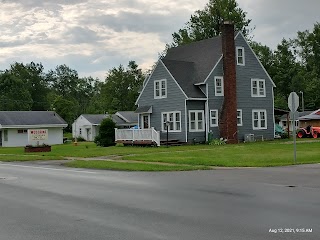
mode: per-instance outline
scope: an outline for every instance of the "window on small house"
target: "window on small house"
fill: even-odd
[[[3,131],[4,135],[4,141],[8,141],[8,130],[5,130]]]
[[[167,129],[167,124],[166,126],[167,121],[169,122],[168,129],[169,132],[180,132],[181,130],[181,112],[179,111],[176,111],[172,112],[163,112],[162,115],[162,131],[166,131]]]
[[[161,79],[163,80],[158,80],[154,81],[154,97],[155,99],[166,98],[167,96],[167,83],[166,79]]]
[[[218,110],[210,110],[210,127],[217,127],[218,125]]]
[[[224,88],[223,77],[219,76],[220,77],[215,77],[215,96],[224,96]]]
[[[236,47],[236,53],[237,65],[244,66],[245,64],[245,59],[244,48],[242,47]]]
[[[189,111],[189,131],[192,132],[199,132],[204,131],[204,111],[202,110],[193,110]]]
[[[252,110],[252,114],[253,128],[255,130],[263,129],[267,129],[267,119],[266,110]]]
[[[239,109],[237,111],[237,126],[242,126],[243,122],[242,121],[242,111],[243,110]]]
[[[265,80],[263,79],[251,79],[251,96],[254,97],[265,97],[266,95]]]
[[[18,134],[20,134],[27,133],[27,129],[19,129],[17,130]]]

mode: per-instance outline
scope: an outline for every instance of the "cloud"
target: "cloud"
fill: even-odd
[[[97,76],[103,79],[108,70],[121,64],[126,65],[130,60],[134,60],[145,69],[151,67],[158,58],[158,53],[163,51],[166,43],[172,40],[171,34],[183,27],[195,10],[202,9],[209,0],[179,0],[173,1],[163,0],[56,0],[0,0],[1,5],[0,12],[2,17],[0,28],[0,70],[7,69],[12,62],[42,62],[47,70],[61,64],[65,64],[78,71],[80,76]],[[298,30],[310,29],[316,21],[320,21],[318,11],[320,4],[319,0],[308,0],[308,4],[297,0],[283,0],[279,1],[273,0],[238,0],[240,7],[248,13],[248,17],[252,19],[252,24],[256,26],[254,33],[256,40],[274,48],[284,38],[295,37]]]

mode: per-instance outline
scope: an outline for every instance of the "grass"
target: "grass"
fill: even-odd
[[[261,142],[259,143],[250,143],[234,145],[211,146],[211,148],[204,148],[196,150],[189,150],[172,152],[168,152],[160,154],[146,154],[127,156],[123,157],[123,159],[129,160],[153,162],[158,162],[180,164],[228,167],[264,167],[293,165],[293,145],[282,142]],[[301,143],[297,144],[297,163],[299,164],[320,163],[320,142],[305,143]]]
[[[204,166],[194,166],[172,165],[165,165],[155,164],[139,163],[117,162],[108,161],[94,160],[87,161],[83,160],[78,160],[63,164],[69,167],[81,168],[98,169],[118,170],[127,171],[180,171],[201,170],[205,170],[209,169],[208,167]]]
[[[94,143],[82,142],[75,146],[72,143],[52,146],[52,151],[44,153],[24,153],[24,148],[0,148],[0,161],[20,161],[65,159],[69,157],[74,158],[89,158],[103,156],[118,156],[124,160],[132,160],[141,162],[142,163],[124,162],[92,161],[75,161],[72,163],[68,163],[68,166],[89,168],[106,169],[112,169],[136,171],[160,171],[185,170],[206,169],[213,166],[224,167],[265,167],[293,165],[293,146],[292,141],[284,140],[275,140],[275,141],[216,146],[212,145],[193,145],[170,147],[128,147],[118,146],[105,148],[101,147],[97,147]],[[320,141],[308,142],[311,139],[299,139],[297,146],[297,164],[320,163]],[[167,165],[159,164],[161,163],[167,163]]]

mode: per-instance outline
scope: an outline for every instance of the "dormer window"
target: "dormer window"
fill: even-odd
[[[242,47],[236,47],[236,53],[237,65],[244,66],[245,64],[245,55],[244,48]]]
[[[167,96],[167,84],[166,79],[161,79],[163,80],[158,80],[154,81],[154,98],[157,99],[166,98]]]

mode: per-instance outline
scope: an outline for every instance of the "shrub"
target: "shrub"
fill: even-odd
[[[95,138],[94,143],[95,141],[96,145],[106,147],[115,145],[115,129],[116,125],[115,124],[111,118],[105,118],[101,123],[99,133]]]

